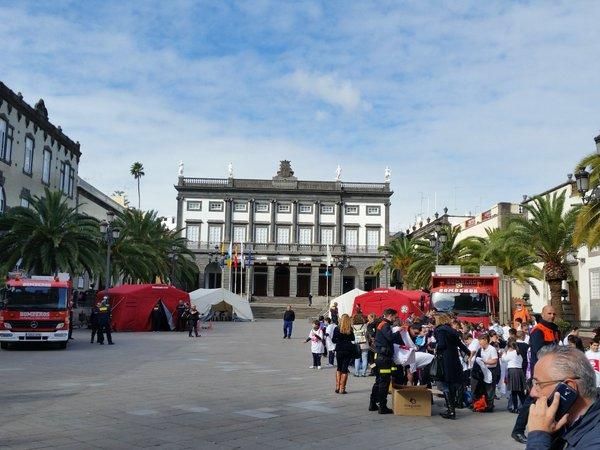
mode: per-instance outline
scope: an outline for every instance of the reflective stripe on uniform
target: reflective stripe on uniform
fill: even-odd
[[[392,372],[392,371],[396,371],[397,369],[396,367],[392,367],[388,369],[378,369],[378,370],[380,374],[388,374]]]

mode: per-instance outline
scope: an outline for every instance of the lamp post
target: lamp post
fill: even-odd
[[[104,242],[106,242],[107,246],[106,268],[105,285],[105,289],[106,291],[105,296],[108,297],[110,284],[110,275],[111,253],[111,248],[114,243],[119,237],[120,233],[119,229],[113,226],[113,222],[115,214],[111,211],[107,211],[107,219],[101,222],[99,226]]]
[[[600,200],[600,186],[596,186],[590,192],[590,174],[583,166],[574,174],[577,190],[582,198],[582,202],[585,206],[591,202],[596,202]]]
[[[350,265],[350,258],[348,258],[346,254],[341,254],[343,255],[337,256],[334,259],[334,264],[339,268],[340,272],[340,295],[344,294],[343,293],[343,270]]]
[[[446,231],[442,227],[440,223],[436,223],[434,227],[434,232],[428,236],[430,247],[434,250],[436,257],[436,265],[440,264],[439,263],[439,254],[444,244],[447,240],[448,236]]]
[[[254,275],[252,269],[254,262],[254,254],[251,248],[248,253],[245,257],[244,263],[246,268],[246,291],[247,301],[250,302],[251,298],[251,293],[250,295],[252,285],[250,281],[250,277]]]

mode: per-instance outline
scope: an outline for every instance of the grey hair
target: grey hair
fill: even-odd
[[[579,391],[581,396],[588,399],[595,399],[597,394],[595,371],[583,352],[575,348],[564,346],[551,345],[542,347],[538,353],[538,363],[543,357],[550,356],[554,357],[551,371],[559,378],[577,378],[576,381],[579,387]]]

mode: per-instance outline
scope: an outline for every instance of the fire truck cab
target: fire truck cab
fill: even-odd
[[[0,291],[0,348],[7,349],[10,344],[15,345],[28,342],[57,343],[63,350],[67,346],[70,321],[70,301],[72,294],[72,284],[66,273],[55,277],[49,276],[33,276],[27,279],[19,273],[10,273],[5,286]]]

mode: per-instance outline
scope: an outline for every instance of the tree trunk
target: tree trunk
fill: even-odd
[[[141,212],[141,203],[140,186],[140,178],[138,178],[137,181],[138,199],[138,208]]]
[[[561,298],[562,280],[547,280],[550,290],[550,303],[555,309],[557,319],[558,318],[562,318],[563,314],[563,311]]]

